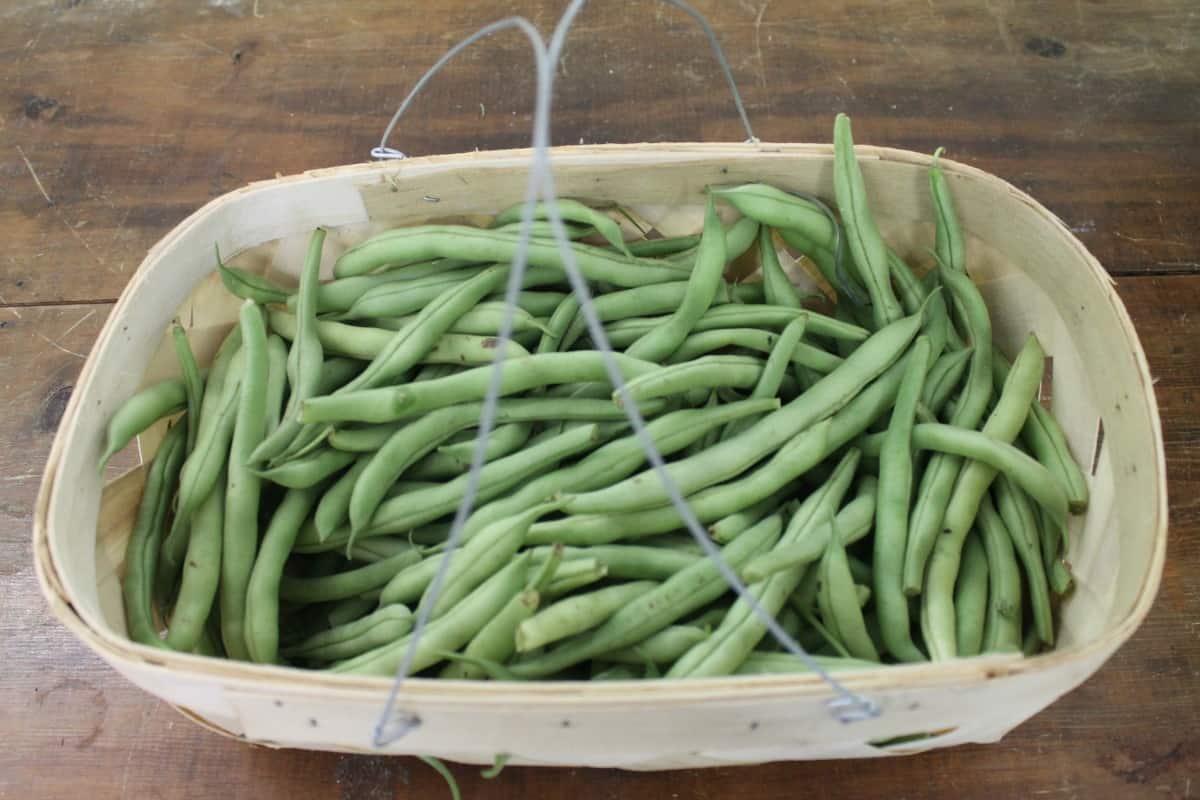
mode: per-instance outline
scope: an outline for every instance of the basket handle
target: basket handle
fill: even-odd
[[[528,21],[521,17],[509,17],[487,25],[461,41],[444,54],[430,69],[425,72],[404,99],[392,117],[384,131],[379,144],[370,151],[370,157],[379,160],[397,160],[409,157],[403,152],[388,146],[387,142],[399,121],[415,98],[441,69],[460,52],[478,40],[507,29],[518,28],[531,40],[536,50],[541,41],[540,36]],[[742,96],[737,86],[730,66],[714,30],[702,14],[681,0],[661,0],[685,12],[699,25],[709,42],[714,57],[723,72],[736,109],[746,133],[746,143],[758,144],[759,140],[753,132],[744,104]],[[555,33],[549,45],[555,61],[562,47],[567,28],[563,27]]]
[[[833,716],[845,723],[876,717],[881,712],[876,702],[849,689],[813,659],[757,600],[710,540],[704,527],[667,471],[667,465],[646,430],[645,422],[629,392],[592,302],[587,284],[579,271],[555,202],[556,192],[549,154],[549,118],[554,72],[568,28],[586,0],[571,0],[548,45],[527,20],[514,16],[486,27],[443,57],[414,87],[388,126],[376,157],[404,157],[387,151],[385,140],[415,94],[439,68],[468,44],[503,28],[516,27],[528,37],[535,52],[539,84],[533,124],[533,152],[523,208],[521,233],[505,293],[506,313],[498,338],[487,394],[481,410],[474,453],[465,488],[436,571],[418,607],[414,627],[402,652],[396,674],[373,735],[373,744],[380,748],[421,726],[418,714],[396,709],[401,687],[411,673],[419,640],[427,624],[476,497],[485,456],[485,441],[494,424],[501,383],[501,365],[512,328],[512,314],[525,270],[534,206],[539,197],[546,201],[554,236],[568,278],[592,336],[604,358],[606,370],[645,453],[689,531],[716,566],[723,579],[750,608],[785,649],[797,656],[836,693],[828,706]],[[682,0],[665,0],[698,20],[711,40],[733,89],[736,104],[753,142],[755,141],[731,75],[713,33],[703,18]]]

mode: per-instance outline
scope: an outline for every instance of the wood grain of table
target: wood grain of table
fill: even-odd
[[[210,734],[120,678],[51,618],[36,588],[29,543],[32,508],[46,454],[81,364],[114,302],[150,246],[205,201],[251,181],[364,159],[404,92],[447,47],[485,22],[509,13],[523,13],[546,32],[564,3],[520,0],[505,3],[278,0],[38,0],[0,7],[0,232],[0,591],[0,797],[444,798],[442,780],[415,759],[268,750]],[[1067,223],[1110,271],[1139,331],[1154,375],[1166,437],[1171,504],[1168,562],[1155,608],[1131,641],[1093,678],[997,743],[874,761],[795,763],[644,774],[607,770],[511,768],[487,782],[474,767],[453,767],[467,798],[1012,797],[1187,798],[1200,790],[1200,350],[1200,14],[1191,0],[1148,0],[1138,3],[929,0],[925,2],[695,0],[722,39],[759,138],[769,141],[828,141],[835,112],[852,114],[857,141],[927,151],[944,144],[950,156],[1001,176],[1032,194]],[[581,14],[559,69],[553,143],[742,139],[744,134],[702,37],[682,14],[650,1],[593,3]],[[413,155],[526,145],[533,84],[527,45],[509,33],[475,46],[438,78],[400,126],[391,144]]]

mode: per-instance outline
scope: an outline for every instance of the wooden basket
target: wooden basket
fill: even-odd
[[[1091,482],[1091,507],[1072,523],[1070,557],[1077,585],[1062,607],[1059,647],[1038,657],[993,656],[847,673],[843,682],[882,705],[878,719],[843,726],[829,715],[827,686],[812,675],[586,684],[407,681],[400,703],[424,722],[388,752],[428,754],[463,762],[490,763],[495,753],[510,753],[512,763],[660,769],[798,759],[862,757],[995,740],[1088,678],[1131,635],[1152,605],[1164,561],[1167,514],[1165,469],[1159,420],[1147,363],[1128,316],[1102,267],[1051,213],[1016,188],[977,169],[942,161],[967,237],[970,270],[991,306],[997,339],[1011,354],[1027,332],[1035,330],[1054,362],[1052,406]],[[386,226],[492,213],[521,199],[530,154],[523,150],[443,156],[333,168],[251,185],[212,201],[154,245],[114,309],[85,365],[49,457],[36,509],[33,544],[40,582],[53,612],[90,647],[130,680],[211,727],[261,744],[365,752],[390,682],[175,654],[131,643],[125,638],[119,586],[124,546],[140,495],[141,468],[104,487],[95,469],[108,416],[141,385],[171,368],[163,333],[176,313],[189,325],[203,359],[236,317],[236,306],[214,279],[213,244],[258,270],[294,271],[313,226],[328,226],[327,266],[341,249]],[[705,186],[763,180],[781,187],[832,197],[832,149],[826,145],[658,144],[567,147],[552,152],[561,195],[630,204],[667,234],[683,219],[670,209],[702,207]],[[891,245],[915,262],[926,262],[933,238],[927,178],[928,156],[860,146],[859,153],[875,212]],[[921,740],[887,747],[886,739],[927,733]],[[143,453],[154,447],[153,437],[143,437]]]

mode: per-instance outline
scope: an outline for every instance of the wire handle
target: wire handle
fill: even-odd
[[[378,145],[370,150],[370,157],[377,160],[399,160],[409,158],[404,152],[388,146],[387,142],[399,121],[415,98],[438,72],[462,50],[481,39],[509,28],[518,27],[530,38],[540,36],[528,21],[521,17],[508,17],[485,26],[453,46],[421,77],[401,103],[386,127]],[[753,132],[742,97],[715,32],[703,15],[685,3],[672,0],[662,0],[690,15],[702,29],[710,44],[713,54],[725,77],[735,106],[747,136],[745,142],[756,144],[760,141]]]
[[[453,47],[416,84],[389,123],[379,147],[371,152],[379,158],[404,158],[403,154],[386,147],[386,139],[418,90],[458,52],[484,36],[513,27],[525,34],[534,50],[537,78],[533,134],[533,151],[523,205],[520,233],[506,287],[505,312],[497,340],[487,393],[481,410],[476,441],[462,501],[457,509],[436,574],[423,596],[394,681],[372,737],[375,747],[385,747],[422,724],[418,714],[397,707],[401,689],[411,670],[421,639],[477,495],[487,439],[494,426],[504,360],[513,325],[513,313],[524,278],[534,208],[539,198],[544,201],[563,266],[595,346],[601,354],[612,386],[650,463],[687,528],[734,592],[747,604],[775,639],[827,683],[837,696],[828,704],[835,719],[848,723],[876,716],[881,712],[875,702],[850,690],[815,661],[758,602],[724,558],[683,496],[649,434],[638,406],[630,395],[576,260],[556,200],[557,195],[549,155],[550,106],[553,94],[554,69],[573,20],[587,0],[572,0],[547,44],[527,19],[511,16],[487,26]],[[727,63],[714,34],[704,17],[682,0],[662,0],[692,16],[704,30],[727,77],[751,143],[756,141]]]

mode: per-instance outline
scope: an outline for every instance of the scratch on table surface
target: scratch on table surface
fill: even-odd
[[[217,47],[209,43],[184,33],[179,33],[181,38],[200,45],[216,53],[223,54],[224,51]]]
[[[3,307],[12,312],[17,319],[23,320],[22,316],[19,312],[16,307],[11,306],[5,298],[0,294],[0,307]]]
[[[34,331],[35,335],[36,335],[56,349],[64,353],[80,359],[86,359],[86,356],[71,350],[63,346],[54,340],[39,331]]]
[[[1151,237],[1135,237],[1124,234],[1119,231],[1114,231],[1114,235],[1118,238],[1138,244],[1147,243],[1156,243],[1179,247],[1188,247],[1187,242]]]
[[[984,0],[983,4],[988,13],[996,23],[998,32],[1006,51],[1010,54],[1016,52],[1016,47],[1009,29],[1006,14],[994,3],[990,0]],[[1004,4],[1012,7],[1008,2]]]
[[[760,86],[767,89],[767,83],[765,71],[765,64],[761,42],[761,31],[763,19],[771,1],[767,0],[757,9],[751,4],[745,0],[738,0],[742,8],[755,14],[754,25],[754,42],[757,79]]]
[[[21,147],[17,144],[16,150],[24,162],[39,191],[45,199],[49,206],[55,206],[55,203],[48,193],[46,189],[31,162],[25,154]]]
[[[154,715],[162,701],[155,700],[143,714],[137,733],[127,741],[132,742],[122,773],[121,789],[118,796],[122,798],[127,797],[126,793],[130,768],[139,749],[139,744],[143,739],[143,734],[150,718]]]
[[[64,338],[77,328],[80,325],[95,314],[95,309],[91,309],[86,314],[60,334],[60,338]]]

